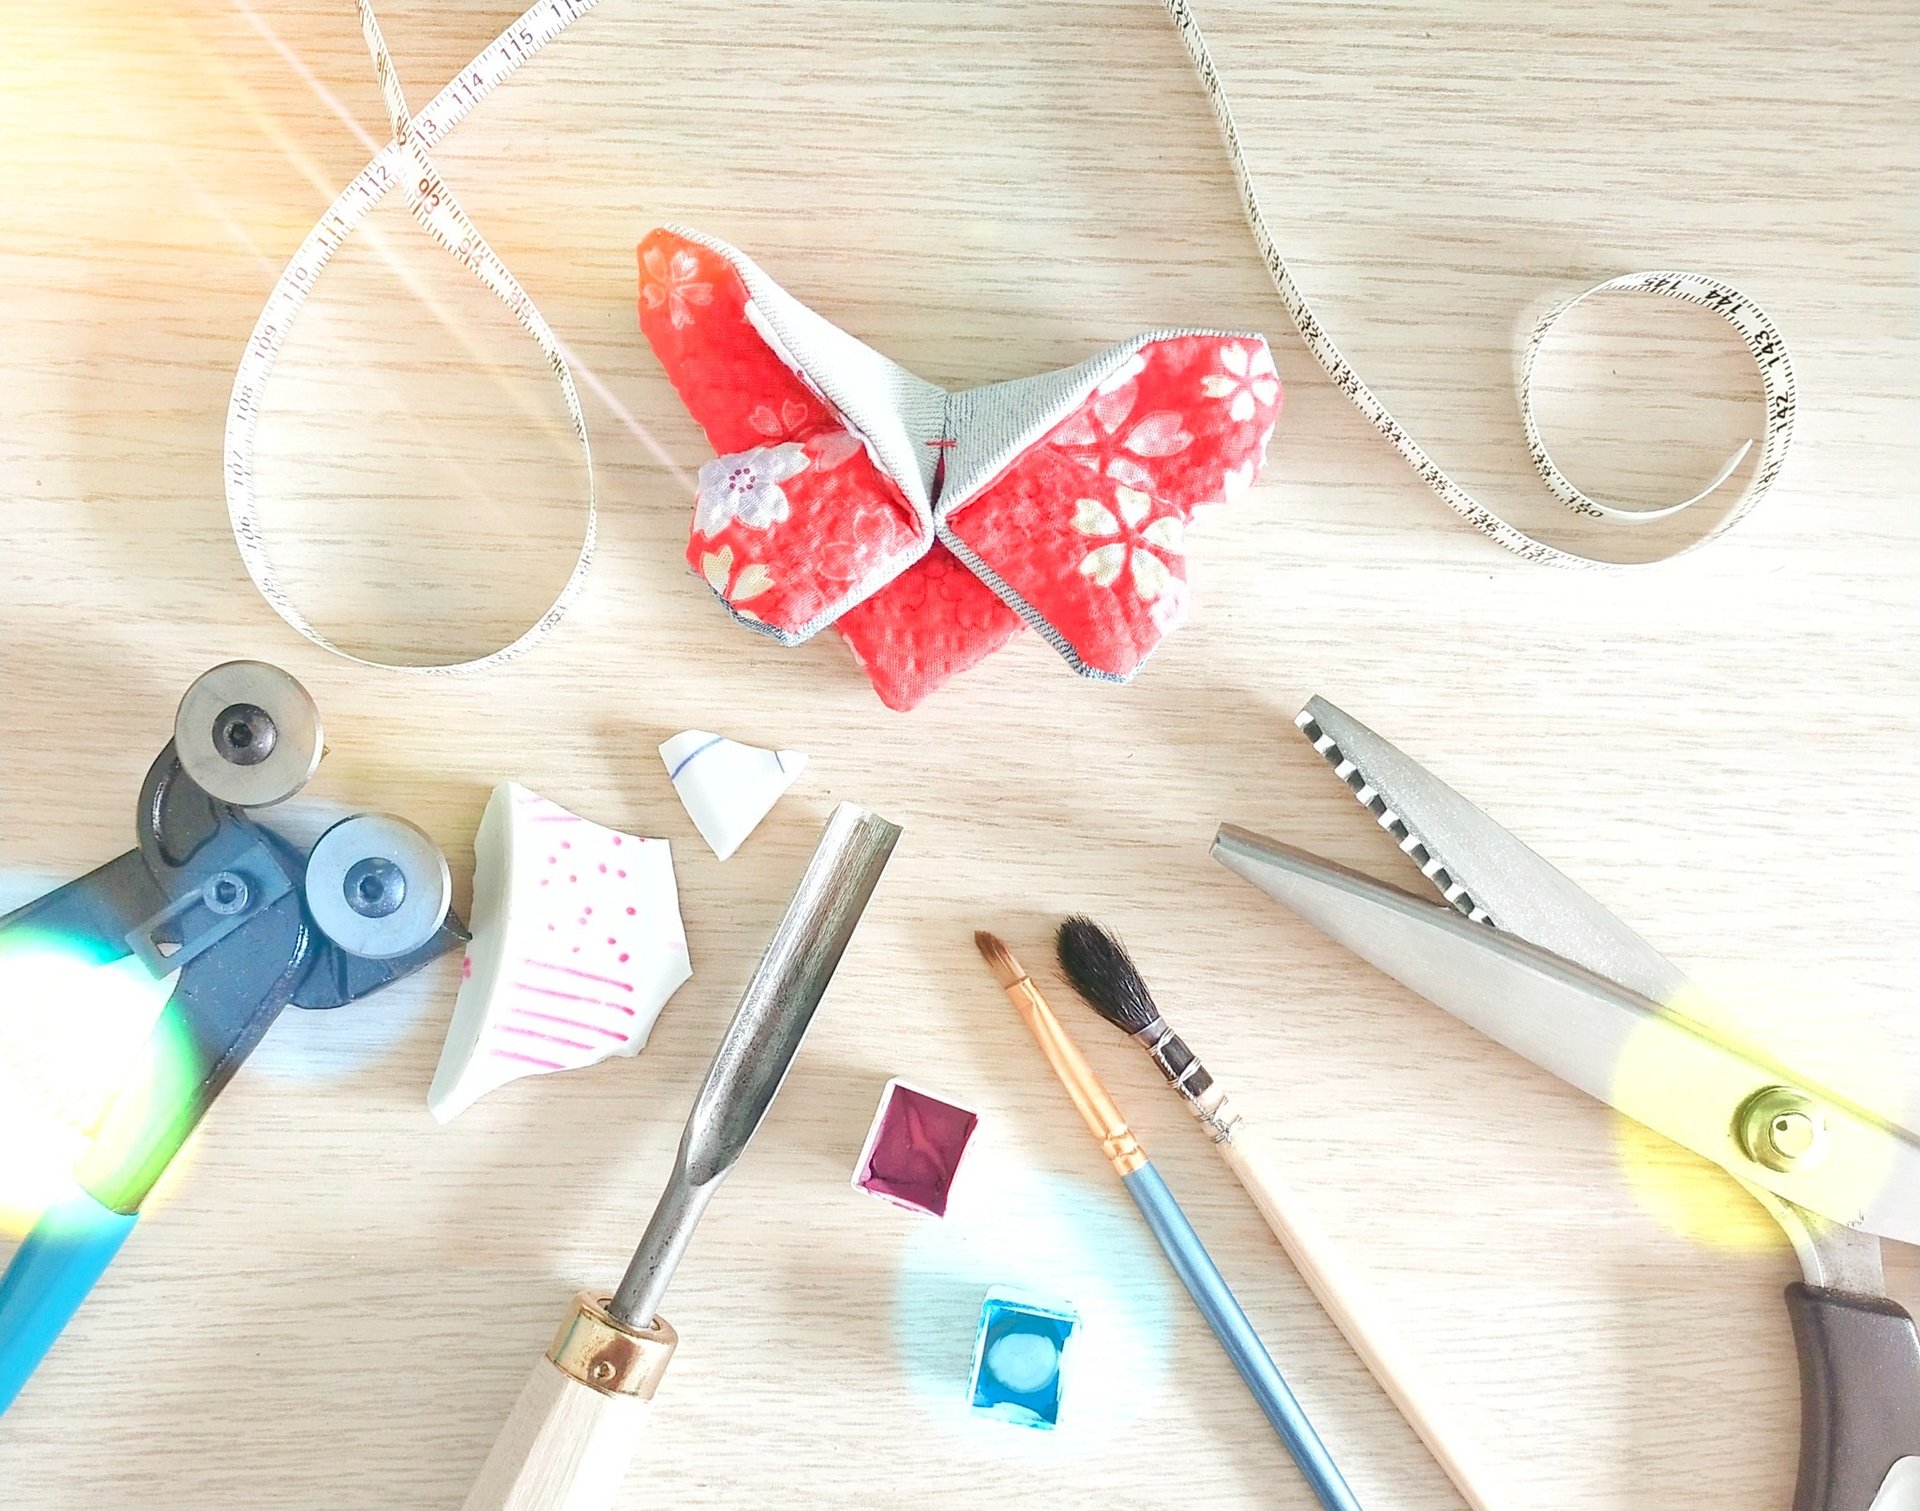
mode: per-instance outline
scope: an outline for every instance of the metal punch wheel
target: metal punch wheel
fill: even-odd
[[[419,949],[431,940],[445,918],[451,903],[451,876],[443,853],[426,832],[392,815],[368,813],[345,819],[324,832],[306,861],[305,900],[315,923],[331,940],[349,953],[371,959],[393,959]]]
[[[216,800],[242,807],[264,807],[286,800],[301,789],[316,769],[324,747],[318,709],[304,687],[286,672],[265,663],[244,660],[225,663],[206,671],[189,686],[179,705],[174,728],[174,750],[186,775]]]

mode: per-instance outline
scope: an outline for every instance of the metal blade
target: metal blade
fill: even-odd
[[[1316,749],[1447,900],[1466,915],[1530,941],[1658,1002],[1672,1003],[1694,990],[1683,972],[1612,913],[1490,817],[1389,742],[1327,700],[1312,697],[1295,722]]]
[[[686,1126],[688,1173],[699,1183],[725,1172],[738,1160],[776,1095],[902,830],[881,817],[844,802],[836,809],[724,1036]]]
[[[671,1176],[609,1310],[619,1320],[647,1327],[708,1200],[740,1157],[777,1094],[902,830],[871,812],[844,803],[836,809],[721,1042],[686,1125]]]
[[[1290,846],[1223,824],[1212,848],[1215,858],[1361,957],[1492,1039],[1742,1179],[1837,1222],[1911,1243],[1920,1242],[1920,1137],[1725,1040],[1690,1018],[1550,951]],[[1786,1156],[1770,1140],[1773,1100],[1787,1088],[1807,1104],[1792,1111],[1818,1130],[1808,1149]]]

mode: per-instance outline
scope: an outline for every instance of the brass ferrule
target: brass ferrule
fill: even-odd
[[[1144,1167],[1148,1158],[1119,1109],[1030,979],[1024,977],[1006,989],[1006,994],[1021,1015],[1080,1114],[1117,1174],[1125,1177]]]
[[[605,1395],[631,1395],[650,1401],[677,1346],[677,1334],[671,1326],[656,1317],[649,1328],[638,1331],[614,1319],[607,1310],[608,1300],[584,1291],[578,1294],[546,1357],[570,1377]]]

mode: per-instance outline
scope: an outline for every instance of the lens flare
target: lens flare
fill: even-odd
[[[1613,1118],[1618,1154],[1629,1186],[1641,1206],[1669,1229],[1705,1247],[1731,1253],[1752,1253],[1785,1246],[1784,1234],[1765,1209],[1724,1170],[1625,1115]]]
[[[1783,1245],[1782,1231],[1757,1201],[1714,1163],[1683,1148],[1626,1115],[1615,1119],[1617,1149],[1628,1181],[1644,1207],[1672,1229],[1706,1246],[1734,1252],[1750,1252]],[[1644,1113],[1663,1106],[1676,1109],[1695,1104],[1703,1089],[1669,1053],[1670,1041],[1658,1024],[1650,1023],[1627,1043],[1616,1068],[1612,1102]],[[1889,1174],[1893,1150],[1888,1143],[1885,1164],[1867,1160],[1834,1160],[1811,1168],[1801,1178],[1817,1184],[1821,1202],[1837,1212],[1857,1208],[1876,1193]],[[1744,1044],[1759,1052],[1751,1026],[1701,989],[1691,988],[1666,1006],[1695,1021],[1728,1044]],[[1844,1060],[1859,1070],[1852,1080],[1851,1098],[1865,1106],[1892,1104],[1884,1069],[1896,1059],[1862,1042]]]
[[[133,957],[102,962],[98,945],[23,926],[0,936],[0,1232],[24,1232],[43,1209],[72,1194],[75,1168],[103,1123],[117,1091],[133,1076],[144,1058],[171,1055],[154,1031],[178,973],[156,981]]]
[[[985,1441],[994,1455],[1055,1459],[1062,1453],[1092,1453],[1126,1435],[1153,1403],[1169,1350],[1166,1309],[1186,1305],[1184,1295],[1171,1298],[1163,1259],[1125,1192],[1101,1172],[1080,1180],[1046,1173],[987,1135],[970,1149],[944,1219],[917,1218],[902,1251],[894,1297],[893,1336],[914,1403],[950,1437]],[[969,1372],[983,1297],[993,1288],[1031,1292],[1068,1301],[1082,1318],[1062,1396],[1059,1430],[1054,1434],[1016,1433],[970,1410]]]

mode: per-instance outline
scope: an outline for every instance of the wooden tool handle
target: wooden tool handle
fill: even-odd
[[[649,1330],[633,1330],[610,1317],[602,1300],[580,1294],[548,1353],[538,1360],[464,1504],[464,1511],[607,1511],[615,1502],[639,1444],[653,1392],[678,1339],[671,1328],[657,1319]]]
[[[466,1511],[606,1511],[614,1504],[638,1446],[650,1403],[636,1396],[605,1394],[572,1378],[545,1356],[538,1360],[464,1504]]]
[[[1372,1293],[1283,1176],[1268,1144],[1248,1132],[1242,1121],[1234,1137],[1216,1145],[1286,1251],[1317,1300],[1474,1511],[1502,1511],[1490,1479],[1400,1343]]]

